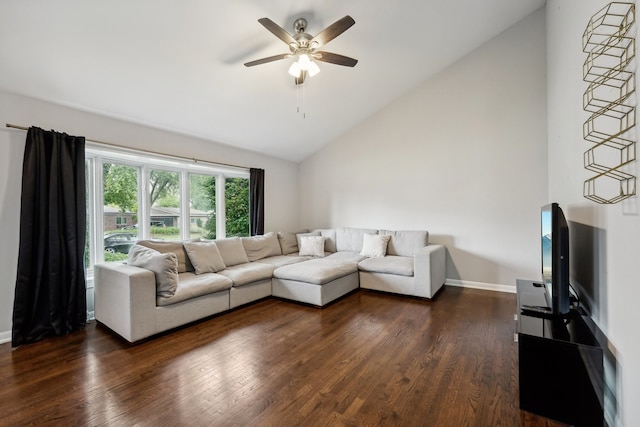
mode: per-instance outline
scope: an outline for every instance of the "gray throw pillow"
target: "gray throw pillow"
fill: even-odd
[[[176,291],[178,283],[178,260],[176,254],[172,252],[162,253],[150,248],[136,244],[132,246],[128,254],[128,264],[146,269],[154,272],[156,280],[156,288],[157,296],[164,297],[170,297],[174,295]]]
[[[218,248],[214,241],[206,241],[204,242],[184,242],[183,244],[190,260],[194,267],[196,274],[214,273],[225,269],[226,267]]]
[[[136,244],[147,247],[162,253],[173,253],[177,256],[178,262],[178,272],[181,273],[194,270],[184,247],[181,241],[144,240],[139,240]]]
[[[282,255],[288,255],[299,251],[298,241],[296,235],[300,233],[305,233],[309,230],[301,230],[297,232],[292,232],[282,231],[277,233],[278,240],[281,248]]]

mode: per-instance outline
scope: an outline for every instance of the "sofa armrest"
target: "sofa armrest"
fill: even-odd
[[[443,245],[437,244],[430,244],[417,250],[414,256],[414,267],[415,295],[421,297],[432,298],[443,285],[446,279],[446,249]]]
[[[112,262],[94,265],[95,318],[130,342],[136,341],[154,334],[156,329],[155,321],[156,291],[155,275],[152,271],[118,262]]]

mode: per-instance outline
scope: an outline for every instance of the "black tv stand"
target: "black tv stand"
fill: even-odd
[[[604,386],[603,353],[603,346],[592,320],[579,308],[575,307],[565,316],[551,316],[523,310],[524,306],[546,306],[545,288],[535,286],[533,281],[518,279],[517,284],[517,338],[518,344],[520,408],[531,412],[575,426],[604,426],[603,395]]]

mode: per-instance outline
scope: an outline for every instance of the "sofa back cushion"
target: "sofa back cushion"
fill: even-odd
[[[416,250],[428,245],[428,231],[420,230],[413,231],[409,230],[392,231],[390,230],[380,230],[378,234],[385,235],[390,235],[391,237],[387,247],[387,255],[408,256],[413,256]]]
[[[242,243],[248,259],[251,261],[255,261],[266,257],[282,255],[282,251],[276,233],[270,232],[263,235],[242,238]]]
[[[363,234],[378,234],[378,231],[373,229],[353,228],[344,227],[336,229],[336,247],[337,251],[361,252],[363,245]]]
[[[128,264],[134,266],[140,267],[154,272],[156,283],[156,294],[160,297],[170,297],[174,295],[176,291],[178,283],[178,260],[176,255],[172,252],[162,253],[153,249],[137,244],[131,247],[128,254]]]
[[[184,247],[182,241],[167,241],[145,240],[141,240],[136,243],[138,244],[153,249],[161,253],[173,253],[176,255],[178,262],[178,273],[190,272],[194,271],[193,265],[191,263]]]
[[[200,242],[184,242],[183,244],[197,275],[201,274],[218,272],[226,268],[226,266],[214,241],[202,241]]]
[[[282,255],[288,255],[299,251],[298,241],[296,235],[299,233],[305,233],[309,230],[305,229],[297,232],[292,232],[282,231],[277,233],[278,240],[281,248]]]
[[[321,236],[325,238],[325,251],[333,253],[337,252],[336,243],[336,229],[316,229],[315,232],[319,231]]]
[[[249,260],[246,253],[241,239],[237,237],[214,240],[223,259],[224,263],[227,267],[249,262]]]

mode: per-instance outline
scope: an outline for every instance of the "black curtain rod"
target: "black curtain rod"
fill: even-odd
[[[117,144],[110,143],[98,140],[90,139],[85,137],[85,141],[107,146],[129,150],[136,151],[148,154],[171,157],[194,162],[195,163],[203,163],[213,165],[230,167],[244,169],[250,169],[250,167],[218,162],[215,162],[204,160],[176,155],[171,155],[150,150],[140,149],[135,149],[121,145]],[[21,126],[7,123],[5,127],[27,131],[28,131],[28,127]]]

